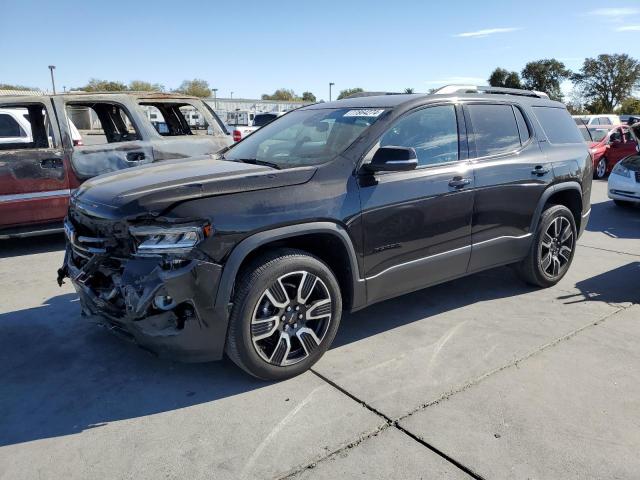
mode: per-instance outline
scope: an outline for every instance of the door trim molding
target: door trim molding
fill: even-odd
[[[0,195],[0,203],[17,201],[20,200],[27,200],[43,198],[58,197],[68,196],[72,193],[70,189],[63,189],[59,190],[54,190],[23,193],[16,194]]]

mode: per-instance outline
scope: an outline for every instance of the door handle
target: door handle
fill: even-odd
[[[144,160],[145,158],[145,153],[143,152],[128,152],[126,156],[127,161],[133,162],[138,161]]]
[[[40,161],[40,167],[43,169],[54,169],[61,168],[63,167],[63,163],[62,159],[58,158],[48,158]]]
[[[542,165],[538,165],[530,172],[534,175],[542,176],[550,172],[550,169],[547,167]]]
[[[449,181],[448,185],[452,188],[460,189],[463,188],[471,183],[471,179],[467,178],[459,177],[455,177]]]

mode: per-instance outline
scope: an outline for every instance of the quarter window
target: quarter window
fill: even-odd
[[[444,105],[425,108],[406,116],[401,119],[383,135],[380,141],[380,146],[394,146],[411,147],[415,149],[418,159],[419,166],[425,166],[455,161],[459,160],[457,119],[454,105]]]
[[[583,138],[568,112],[565,108],[549,107],[533,107],[533,110],[541,125],[544,132],[550,143],[555,144],[580,144],[584,142]]]
[[[478,157],[494,155],[514,150],[521,146],[521,139],[513,108],[509,105],[476,104],[468,105],[468,109],[473,131],[470,136],[471,141],[475,143],[476,152]],[[528,128],[525,135],[528,139]]]
[[[520,137],[520,141],[523,146],[529,139],[531,135],[527,124],[524,118],[522,111],[518,107],[514,107],[514,111],[516,118],[516,120]]]

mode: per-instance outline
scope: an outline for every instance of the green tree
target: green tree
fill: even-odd
[[[307,91],[302,93],[302,101],[307,102],[316,102],[316,96],[311,92]]]
[[[497,87],[512,88],[521,89],[522,87],[521,81],[518,73],[514,71],[510,72],[508,70],[498,67],[491,74],[488,80],[490,86]]]
[[[29,91],[36,90],[35,88],[21,85],[17,85],[0,83],[0,90],[25,90]]]
[[[609,113],[631,95],[633,90],[640,87],[640,62],[626,54],[602,54],[595,58],[586,58],[580,71],[573,76],[574,82],[581,87],[585,97],[592,105],[602,108],[604,112]]]
[[[527,63],[521,73],[525,89],[535,90],[547,93],[551,99],[561,101],[563,97],[560,87],[562,81],[571,77],[572,73],[567,69],[563,63],[555,59],[543,59]]]
[[[198,79],[191,80],[184,80],[181,85],[174,91],[181,94],[203,98],[210,97],[212,93],[208,83],[206,80]]]
[[[152,91],[162,92],[166,89],[163,85],[156,83],[152,83],[144,81],[138,80],[132,80],[129,84],[128,88],[132,91]]]
[[[404,93],[407,94],[413,94],[414,92],[414,88],[405,88]]]
[[[290,101],[295,101],[299,100],[294,91],[290,89],[281,88],[276,90],[273,94],[269,95],[270,94],[263,94],[261,98],[264,100]]]
[[[640,115],[640,99],[635,97],[628,97],[620,103],[620,108],[619,106],[617,113],[621,114]]]
[[[99,80],[101,79],[91,78],[87,84],[79,89],[88,92],[102,92],[125,91],[128,89],[127,85],[121,82],[115,81]]]
[[[343,99],[355,94],[358,93],[364,92],[363,88],[357,87],[355,88],[351,88],[340,91],[339,96],[338,94],[337,100]]]

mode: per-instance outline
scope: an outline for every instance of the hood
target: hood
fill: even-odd
[[[623,166],[629,170],[637,172],[640,171],[640,155],[631,155],[620,162]]]
[[[157,215],[175,203],[198,198],[301,184],[309,181],[315,172],[315,167],[306,167],[283,170],[276,170],[269,167],[222,160],[213,160],[208,156],[188,160],[166,161],[109,173],[89,180],[82,184],[72,197],[72,204],[94,216],[110,218],[117,217],[121,218],[143,214]]]

